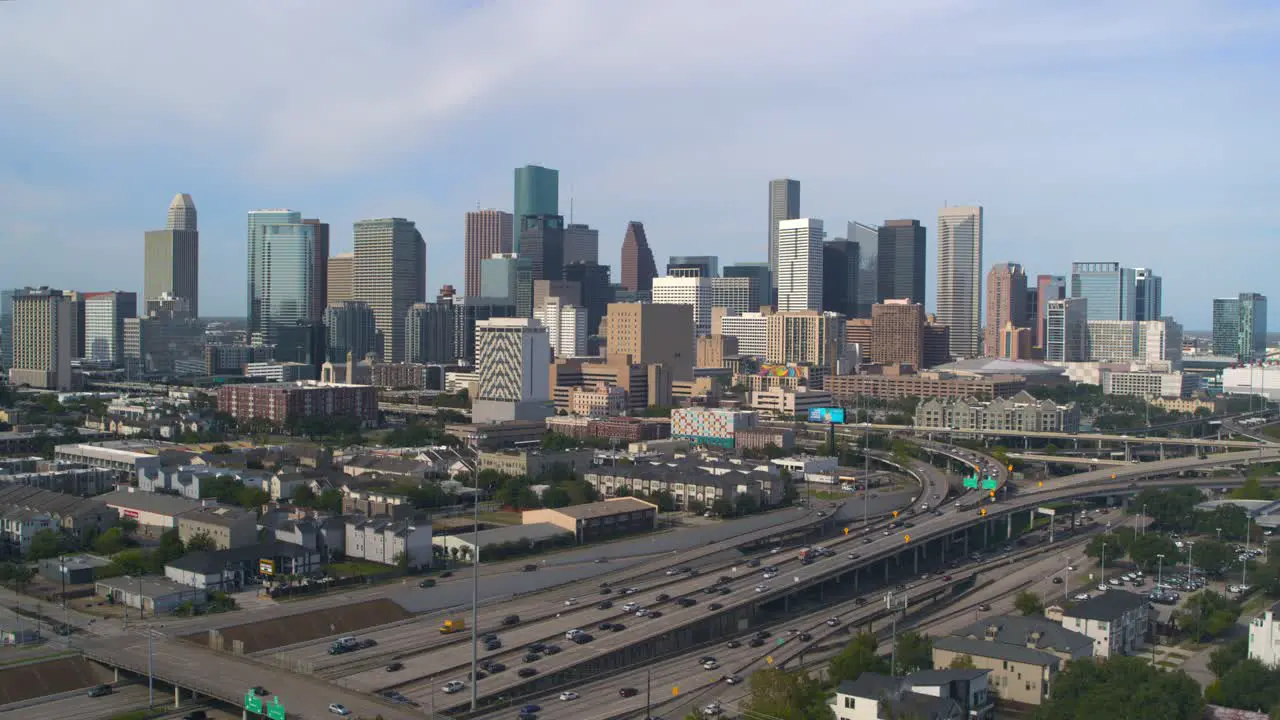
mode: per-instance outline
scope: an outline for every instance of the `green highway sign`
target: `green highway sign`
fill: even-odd
[[[261,700],[256,695],[252,689],[245,693],[244,704],[244,709],[250,712],[253,712],[261,714],[263,711],[263,705]]]
[[[286,712],[284,706],[279,701],[278,697],[275,697],[273,702],[267,704],[267,715],[270,720],[286,720]]]

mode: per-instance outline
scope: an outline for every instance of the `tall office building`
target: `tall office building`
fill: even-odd
[[[829,368],[842,357],[845,346],[845,319],[838,314],[812,310],[791,312],[782,311],[766,317],[766,329],[767,343],[766,358],[768,362],[780,364],[803,364]]]
[[[350,300],[330,304],[326,309],[324,316],[324,323],[326,330],[326,351],[327,359],[335,363],[345,362],[349,354],[356,360],[362,360],[372,353],[381,353],[383,349],[378,333],[373,309],[366,303]]]
[[[696,256],[670,256],[667,265],[669,275],[678,275],[672,271],[673,268],[684,269],[697,269],[697,276],[712,278],[719,276],[719,270],[718,266],[719,260],[718,256],[700,255]],[[690,273],[684,273],[687,277]]]
[[[1162,316],[1162,279],[1151,270],[1146,268],[1134,268],[1135,286],[1135,315],[1134,319],[1138,321],[1153,321],[1160,320]]]
[[[1048,301],[1046,311],[1046,326],[1045,359],[1049,361],[1062,362],[1084,362],[1088,360],[1088,305],[1091,300],[1084,298],[1072,297]]]
[[[354,252],[335,254],[328,259],[326,275],[327,282],[326,293],[327,305],[354,300],[354,286],[353,282],[354,264]]]
[[[821,310],[823,298],[823,239],[825,235],[822,220],[810,218],[779,220],[776,253],[778,309],[784,311]]]
[[[315,279],[313,287],[310,316],[313,321],[318,321],[323,317],[324,311],[328,304],[328,266],[330,242],[330,225],[314,218],[310,219],[304,218],[301,222],[314,227],[315,245],[313,260],[313,272]]]
[[[693,327],[694,335],[690,340],[692,344],[693,338],[711,334],[712,287],[710,277],[676,277],[666,276],[654,279],[652,290],[652,303],[657,304],[668,304],[687,305],[693,309]]]
[[[652,251],[648,244],[643,224],[638,221],[630,221],[628,225],[621,251],[621,283],[624,288],[634,292],[647,293],[651,291],[653,279],[658,275]]]
[[[525,215],[520,221],[519,244],[520,250],[518,254],[531,262],[534,280],[560,280],[563,275],[565,240],[565,231],[563,218],[557,215]]]
[[[451,302],[435,302],[433,303],[415,303],[408,310],[405,320],[406,360],[412,363],[453,363],[457,356],[455,345],[455,308]]]
[[[926,305],[925,288],[926,266],[926,230],[918,220],[910,219],[887,220],[877,231],[877,272],[878,276],[876,302],[881,303],[888,299],[907,299],[922,305]]]
[[[789,179],[776,179],[769,182],[769,206],[768,259],[773,290],[777,290],[780,282],[778,253],[779,255],[779,222],[800,218],[800,181]]]
[[[16,385],[27,385],[34,388],[66,391],[75,389],[75,378],[70,364],[75,354],[76,332],[71,295],[62,291],[43,287],[18,290],[13,296],[13,360],[8,372],[9,383]]]
[[[276,329],[276,341],[272,359],[278,362],[298,363],[309,366],[311,370],[309,377],[313,379],[319,379],[322,367],[328,358],[326,329],[322,320],[301,320],[289,326],[282,326]]]
[[[1234,298],[1214,298],[1212,309],[1212,349],[1214,354],[1229,357],[1238,358],[1240,354],[1239,338],[1240,334],[1240,303],[1238,297]]]
[[[165,295],[182,298],[188,305],[191,316],[198,316],[199,276],[199,239],[196,208],[190,194],[180,193],[174,197],[168,209],[166,229],[146,232],[144,236],[144,301],[149,302]]]
[[[98,364],[121,368],[124,358],[124,327],[126,319],[137,317],[138,300],[135,292],[109,291],[84,294],[85,325],[84,332],[84,358]]]
[[[1136,316],[1136,282],[1135,271],[1131,268],[1123,268],[1117,262],[1076,262],[1072,267],[1070,297],[1087,299],[1088,320],[1134,320]]]
[[[1047,305],[1050,300],[1058,300],[1066,297],[1067,286],[1065,277],[1042,274],[1036,277],[1036,287],[1034,313],[1033,342],[1034,347],[1038,349],[1038,355],[1043,358],[1046,339],[1046,333]]]
[[[1266,350],[1267,315],[1267,298],[1259,293],[1242,293],[1234,298],[1217,298],[1213,300],[1212,329],[1212,346],[1214,354],[1230,357],[1246,362],[1257,360],[1265,356]]]
[[[550,169],[534,165],[527,165],[514,170],[514,224],[516,228],[522,227],[522,219],[527,216],[559,216],[558,193],[558,170]],[[520,254],[522,247],[522,239],[517,231],[514,241],[514,247],[510,250]]]
[[[581,303],[587,314],[587,336],[599,336],[601,322],[609,304],[613,299],[610,278],[610,267],[592,262],[567,263],[563,272],[565,281],[578,283],[581,294]]]
[[[495,254],[513,253],[513,242],[514,224],[512,214],[499,210],[489,209],[467,212],[465,216],[464,251],[464,294],[468,296],[477,296],[482,295],[480,275],[480,266],[482,261],[491,257]]]
[[[746,277],[714,277],[710,279],[712,308],[725,308],[730,314],[735,314],[758,311],[759,307],[752,304],[757,292],[753,287],[753,279]]]
[[[516,316],[516,307],[502,299],[481,297],[470,297],[458,296],[447,298],[437,296],[437,302],[451,302],[454,314],[454,324],[453,347],[458,360],[465,363],[475,365],[476,327],[477,322],[494,318],[511,318]]]
[[[905,300],[890,299],[872,306],[870,347],[864,351],[873,362],[883,365],[906,364],[917,370],[925,368],[925,336],[926,316],[922,305]]]
[[[773,285],[769,263],[741,263],[724,266],[723,271],[724,278],[746,278],[750,280],[750,290],[749,307],[751,312],[758,312],[761,307],[767,305],[772,305],[772,291]]]
[[[367,303],[374,311],[376,326],[383,336],[382,359],[389,362],[403,362],[405,358],[404,319],[410,306],[425,299],[426,292],[425,267],[425,241],[413,222],[402,218],[382,218],[354,222],[355,254],[354,290],[357,300]]]
[[[312,320],[313,303],[316,290],[315,258],[316,226],[302,222],[300,213],[289,210],[259,210],[248,213],[247,285],[248,289],[248,331],[255,340],[265,344],[274,344],[278,327],[295,325],[298,321]]]
[[[605,323],[607,351],[609,355],[629,355],[631,364],[663,364],[673,380],[692,380],[695,355],[693,306],[682,304],[610,303]]]
[[[515,420],[536,421],[548,417],[552,412],[548,370],[552,361],[547,330],[535,319],[499,318],[477,321],[475,327],[475,354],[479,388],[472,409],[474,422],[482,424]]]
[[[585,224],[571,223],[564,228],[563,259],[563,264],[582,263],[599,263],[599,231]]]
[[[979,206],[946,207],[939,211],[937,236],[938,260],[937,315],[939,322],[949,327],[951,355],[961,358],[971,358],[981,355],[981,328],[983,229],[983,208]]]
[[[768,354],[768,316],[758,311],[738,314],[715,314],[716,319],[713,323],[713,335],[736,338],[739,355],[753,357],[763,360]]]
[[[1026,305],[1027,295],[1027,278],[1022,266],[1016,263],[1003,263],[994,265],[988,273],[986,295],[986,318],[984,330],[984,353],[991,357],[1003,357],[1001,353],[1003,334],[1006,324],[1012,323],[1013,327],[1026,327],[1028,314]]]
[[[13,297],[19,290],[7,289],[9,290],[0,290],[0,373],[3,374],[0,379],[7,377],[7,370],[12,365],[13,339]]]
[[[872,306],[881,300],[878,296],[878,268],[879,228],[858,222],[849,222],[847,226],[847,239],[855,244],[857,248],[859,266],[857,276],[857,300],[855,316],[861,318],[870,318]]]
[[[587,314],[585,308],[565,301],[562,297],[554,296],[547,296],[542,303],[535,307],[534,316],[547,330],[549,343],[555,357],[560,358],[582,357],[588,355],[587,344]]]
[[[823,299],[822,306],[824,310],[841,313],[847,317],[855,317],[857,313],[859,268],[859,245],[852,240],[837,239],[823,243]]]

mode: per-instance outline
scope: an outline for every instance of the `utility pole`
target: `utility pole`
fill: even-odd
[[[651,719],[651,682],[652,678],[651,669],[648,669],[646,675],[646,712],[645,716],[646,720]]]
[[[478,656],[478,580],[480,571],[479,560],[480,550],[478,512],[480,497],[478,486],[473,499],[473,572],[472,595],[471,630],[471,650],[470,707],[473,714],[478,708],[478,683],[477,678]]]
[[[893,592],[890,592],[885,595],[885,600],[886,608],[891,611],[891,668],[890,677],[896,676],[896,625],[898,613],[896,611]],[[908,597],[904,594],[902,598],[900,607],[904,616],[908,607]]]

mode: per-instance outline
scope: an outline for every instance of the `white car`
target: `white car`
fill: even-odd
[[[703,713],[706,715],[718,715],[722,712],[722,708],[718,702],[711,702],[703,708]]]
[[[559,696],[560,701],[569,701],[578,699],[580,697],[578,693],[571,691],[564,691]]]
[[[579,635],[581,635],[583,631],[577,628],[573,628],[566,632],[564,637],[568,640],[572,640]]]
[[[572,606],[577,604],[577,597],[570,597],[564,601],[564,606]]]
[[[764,584],[759,584],[754,587],[754,591],[757,593],[761,593],[766,592],[769,588],[769,586]]]
[[[709,671],[719,669],[719,663],[713,660],[711,660],[703,663],[702,665],[703,669]]]
[[[1105,592],[1106,590],[1107,592],[1108,586],[1104,583],[1099,583],[1097,586],[1097,590]]]
[[[647,617],[651,612],[646,608],[642,607],[638,609],[634,613],[636,617]]]
[[[337,703],[331,703],[328,707],[329,713],[341,716],[347,716],[351,715],[351,711],[346,708],[342,705]]]
[[[680,570],[672,568],[665,571],[665,576],[674,576],[678,574]]]
[[[448,682],[441,688],[444,693],[449,694],[455,694],[465,689],[466,685],[461,681],[457,680],[453,680]]]
[[[777,576],[777,572],[765,572],[762,576],[764,580],[769,580],[774,578]]]
[[[624,612],[633,612],[639,608],[639,604],[635,602],[629,602],[624,604],[622,608]]]
[[[1081,592],[1072,597],[1076,601],[1082,601],[1090,599],[1091,596],[1086,592]]]

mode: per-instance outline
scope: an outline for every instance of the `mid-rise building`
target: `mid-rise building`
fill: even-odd
[[[599,260],[599,231],[581,223],[571,223],[565,226],[564,237],[563,264],[584,263],[597,264]]]
[[[85,359],[98,364],[121,367],[124,360],[124,320],[137,317],[137,296],[135,292],[110,291],[84,294],[85,322],[84,337]]]
[[[628,225],[621,250],[621,286],[627,290],[639,293],[650,293],[654,279],[658,275],[654,256],[649,246],[643,224],[638,221],[630,221]]]
[[[9,382],[15,385],[25,385],[36,388],[67,391],[75,389],[76,380],[71,367],[71,361],[76,354],[77,336],[76,320],[71,295],[62,291],[43,287],[22,289],[13,295],[12,304],[13,358],[8,373]]]
[[[751,428],[757,425],[758,416],[755,412],[704,408],[678,408],[672,411],[672,438],[686,438],[696,443],[732,448],[734,444],[734,434],[738,429]]]
[[[556,409],[568,411],[570,394],[577,388],[592,388],[600,384],[625,390],[629,410],[636,414],[651,406],[672,406],[672,378],[669,370],[661,364],[642,364],[633,362],[627,354],[615,354],[604,358],[589,358],[557,359],[550,369],[550,382]]]
[[[934,667],[950,667],[957,659],[966,658],[979,670],[989,672],[990,692],[1005,702],[1027,706],[1040,705],[1052,695],[1052,687],[1058,673],[1071,662],[1090,659],[1092,655],[1092,643],[1089,637],[1067,629],[1058,623],[1043,617],[997,616],[981,620],[950,634],[934,638],[932,655]]]
[[[1241,361],[1251,361],[1264,357],[1266,350],[1267,315],[1266,296],[1256,293],[1242,293],[1234,298],[1214,298],[1213,303],[1212,326],[1212,346],[1214,354],[1235,358]]]
[[[570,303],[557,296],[549,296],[542,304],[535,307],[534,316],[547,330],[550,345],[555,357],[562,358],[569,358],[587,355],[587,313],[585,308]]]
[[[718,368],[725,367],[725,359],[738,357],[738,343],[735,337],[725,335],[714,334],[698,338],[696,345],[696,368]]]
[[[666,274],[685,277],[692,276],[710,278],[719,277],[719,260],[717,256],[703,255],[692,255],[684,256],[669,256]],[[676,272],[672,270],[683,270],[688,272]]]
[[[375,318],[372,308],[366,303],[351,300],[331,304],[325,309],[324,324],[326,331],[326,355],[329,361],[344,362],[349,354],[358,359],[363,359],[371,353],[381,353],[383,346],[378,337]]]
[[[999,334],[999,344],[994,354],[997,358],[1012,360],[1031,360],[1033,355],[1032,334],[1031,329],[1026,327],[1017,327],[1011,321],[1006,321]]]
[[[406,361],[412,363],[453,363],[457,356],[455,345],[455,309],[453,303],[437,302],[435,303],[416,303],[409,308],[405,320]]]
[[[833,376],[826,378],[824,386],[836,399],[847,402],[856,402],[858,398],[863,396],[886,400],[909,398],[937,398],[952,399],[975,398],[979,400],[989,400],[999,397],[1013,397],[1027,388],[1026,379],[1017,375],[990,376],[978,378],[958,376],[940,372],[906,373],[892,372],[890,367],[885,367],[886,372]]]
[[[768,354],[768,315],[758,312],[748,312],[738,314],[714,313],[713,334],[734,338],[737,343],[737,351],[739,355],[764,359]]]
[[[1147,598],[1135,593],[1117,591],[1102,593],[1080,603],[1064,608],[1062,616],[1062,628],[1087,636],[1093,641],[1093,657],[1105,658],[1117,655],[1135,654],[1150,628],[1152,610]]]
[[[801,218],[780,221],[778,227],[776,266],[778,298],[778,309],[782,311],[822,310],[823,296],[823,240],[825,235],[821,219]]]
[[[923,306],[905,299],[886,299],[885,301],[872,306],[869,357],[872,361],[884,365],[906,364],[918,370],[924,368],[924,337],[925,315]]]
[[[652,284],[652,294],[653,304],[668,304],[689,306],[693,312],[694,335],[690,339],[691,344],[695,337],[711,334],[712,287],[710,278],[702,277],[675,277],[665,276],[654,280]]]
[[[1034,311],[1028,308],[1028,318],[1034,315],[1034,329],[1033,347],[1038,348],[1038,353],[1042,358],[1046,352],[1047,342],[1047,327],[1048,303],[1052,300],[1061,300],[1066,298],[1067,285],[1065,276],[1037,275],[1036,282],[1036,298]]]
[[[479,296],[487,294],[482,290],[480,262],[495,255],[512,253],[514,226],[512,214],[500,210],[488,209],[467,212],[465,216],[464,243],[464,295],[469,296]]]
[[[917,428],[944,428],[954,430],[975,430],[1049,432],[1079,432],[1080,408],[1073,402],[1062,406],[1050,400],[1039,400],[1025,391],[1010,398],[998,398],[988,401],[969,399],[944,400],[932,399],[921,402],[916,411],[914,423]]]
[[[204,324],[191,316],[183,299],[165,296],[148,302],[147,317],[129,318],[124,319],[124,359],[127,376],[132,379],[140,379],[152,375],[185,374],[183,368],[197,367],[196,373],[204,372],[206,361],[204,346]],[[256,360],[265,359],[265,352],[263,357],[252,358]]]
[[[1151,270],[1146,268],[1134,268],[1135,284],[1135,321],[1154,321],[1162,318],[1162,279]]]
[[[312,291],[310,298],[309,320],[318,322],[322,318],[324,311],[328,304],[327,292],[328,286],[328,266],[330,242],[330,225],[317,219],[302,218],[301,223],[313,227],[314,241],[312,252],[312,271],[314,278]]]
[[[1063,298],[1046,302],[1045,337],[1045,359],[1049,361],[1062,362],[1087,362],[1089,337],[1087,306],[1090,300],[1082,297]]]
[[[480,286],[483,294],[477,296],[499,301],[514,306],[516,317],[531,317],[534,305],[533,296],[534,279],[532,261],[528,258],[509,253],[494,255],[481,261],[480,266]]]
[[[753,279],[746,277],[710,277],[711,308],[722,308],[731,313],[739,313],[752,312],[759,309],[759,305],[753,306],[755,292],[752,287]]]
[[[815,390],[802,387],[793,389],[775,387],[750,393],[750,405],[753,410],[789,418],[806,417],[810,409],[833,406],[833,398],[830,392],[823,390]]]
[[[353,252],[334,254],[328,260],[326,298],[329,305],[355,300],[353,279],[355,255]]]
[[[1249,628],[1248,643],[1248,656],[1260,662],[1268,668],[1280,667],[1280,601],[1272,605],[1259,616],[1251,620]]]
[[[1097,362],[1117,362],[1134,361],[1148,364],[1166,362],[1176,366],[1181,360],[1181,329],[1177,324],[1158,321],[1091,321],[1087,322],[1088,338],[1087,360]]]
[[[342,416],[355,418],[365,427],[375,427],[378,422],[378,407],[376,389],[369,385],[343,385],[319,382],[300,382],[292,384],[250,384],[221,386],[218,391],[218,410],[229,414],[240,422],[260,418],[283,428],[305,418]]]
[[[610,303],[606,323],[606,346],[610,355],[629,355],[631,363],[647,365],[662,364],[674,380],[692,380],[696,355],[694,344],[694,315],[693,306],[682,304]]]
[[[749,282],[749,294],[748,307],[744,312],[758,312],[764,305],[772,305],[772,290],[773,286],[772,275],[769,264],[770,263],[740,263],[732,265],[726,265],[723,269],[723,277],[727,279],[746,278]]]
[[[529,216],[550,216],[559,215],[558,170],[531,165],[514,169],[514,222],[516,227],[522,226],[522,218]],[[517,236],[514,240],[515,244],[513,251],[519,254],[522,250],[521,238]]]
[[[769,186],[768,231],[768,259],[772,288],[775,293],[779,285],[779,249],[780,223],[784,221],[798,219],[800,215],[800,184],[798,180],[784,178],[770,181]]]
[[[1189,397],[1197,387],[1197,381],[1194,374],[1179,372],[1131,371],[1114,370],[1103,368],[1098,373],[1103,394],[1134,396],[1151,399],[1158,398],[1169,398],[1173,399]]]
[[[969,669],[939,669],[921,671],[902,677],[891,677],[868,671],[861,674],[857,679],[843,681],[837,686],[835,698],[830,707],[836,720],[881,720],[887,718],[919,718],[923,720],[958,720],[962,718],[990,720],[994,712],[994,698],[988,687],[989,670]]]
[[[1017,327],[1028,327],[1027,288],[1027,277],[1021,265],[1014,263],[1002,263],[993,266],[987,275],[986,304],[986,323],[984,329],[984,352],[987,356],[998,357],[1008,357],[1003,354],[1004,345],[1002,334],[1007,323]]]
[[[525,317],[518,314],[516,305],[512,304],[505,298],[471,297],[453,297],[451,303],[454,310],[454,349],[458,359],[474,365],[476,342],[476,326],[479,321],[497,318]]]
[[[185,300],[193,316],[198,316],[199,284],[199,238],[196,208],[190,194],[179,193],[171,200],[165,229],[146,232],[144,239],[144,300],[149,301],[167,295]]]
[[[587,310],[587,336],[599,336],[600,326],[606,312],[608,304],[613,301],[610,278],[611,270],[609,266],[597,264],[593,262],[566,263],[564,270],[564,281],[577,283],[581,294],[581,305]]]
[[[950,329],[950,353],[957,358],[976,358],[981,352],[981,328],[983,228],[983,210],[981,206],[965,207],[946,207],[939,212],[937,236],[938,254],[938,268],[937,315],[940,322]]]
[[[805,364],[830,367],[843,356],[845,347],[844,317],[836,313],[811,311],[779,312],[768,316],[766,321],[767,343],[766,360],[771,363],[792,364]]]
[[[825,311],[840,313],[850,318],[857,316],[858,282],[860,272],[859,253],[859,244],[850,239],[837,238],[823,243],[823,302],[822,306]]]
[[[472,408],[474,422],[487,423],[517,420],[541,420],[552,413],[548,368],[552,360],[547,330],[538,320],[519,318],[496,318],[477,322],[475,331],[476,365],[479,374],[477,395]]]
[[[376,326],[383,338],[382,359],[392,362],[400,362],[405,360],[405,317],[411,305],[426,299],[426,253],[424,240],[414,223],[403,218],[381,218],[357,221],[354,225],[355,245],[355,267],[354,280],[355,300],[367,303],[374,313]]]
[[[926,304],[925,288],[926,268],[926,229],[915,219],[887,220],[878,230],[877,271],[878,275],[876,303],[887,299],[904,298],[922,305]]]
[[[594,417],[605,417],[622,415],[628,411],[627,393],[623,388],[601,382],[592,387],[583,387],[571,388],[568,395],[568,410],[571,415]]]
[[[1121,267],[1118,262],[1076,262],[1072,267],[1070,297],[1086,299],[1087,320],[1134,320],[1136,316],[1136,278],[1134,269]]]

